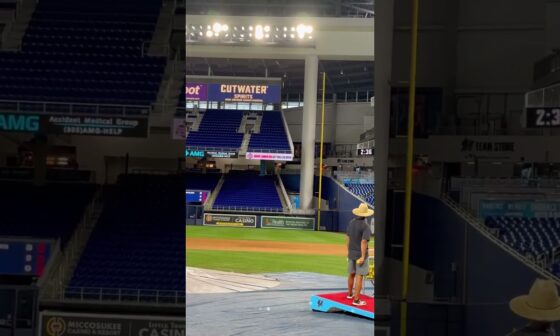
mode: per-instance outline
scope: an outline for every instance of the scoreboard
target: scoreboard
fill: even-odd
[[[50,256],[52,248],[52,241],[4,239],[0,238],[0,275],[20,275],[40,277],[44,271]]]
[[[532,107],[526,109],[526,125],[528,128],[551,127],[560,127],[560,107]]]
[[[204,205],[209,195],[209,191],[193,190],[186,190],[186,200],[187,204],[199,204]]]
[[[361,149],[358,149],[357,152],[357,156],[373,156],[374,154],[374,149],[372,148],[365,148]]]

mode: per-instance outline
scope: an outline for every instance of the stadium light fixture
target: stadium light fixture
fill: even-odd
[[[298,46],[309,45],[314,39],[313,30],[313,26],[301,22],[294,25],[277,25],[264,23],[244,24],[235,24],[220,22],[212,22],[200,24],[192,24],[186,26],[187,31],[186,38],[188,43],[204,43],[206,42],[214,44],[218,43],[239,44],[263,43],[267,45],[291,45]]]

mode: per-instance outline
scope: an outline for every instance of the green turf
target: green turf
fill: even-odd
[[[186,266],[248,274],[257,273],[294,272],[298,271],[337,275],[346,275],[347,264],[346,257],[340,256],[310,256],[294,254],[264,253],[251,252],[195,250],[186,250]]]
[[[293,242],[319,243],[328,244],[345,244],[345,239],[344,234],[340,233],[308,231],[294,230],[270,229],[241,228],[219,227],[196,226],[187,225],[186,230],[187,247],[189,238],[211,238],[228,239],[251,240],[270,241]]]

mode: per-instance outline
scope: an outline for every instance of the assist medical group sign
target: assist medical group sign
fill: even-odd
[[[104,116],[72,115],[57,115],[37,114],[15,113],[0,113],[0,132],[21,132],[32,133],[43,132],[49,134],[78,135],[93,135],[127,137],[147,137],[148,133],[148,120],[146,117]]]
[[[281,89],[279,85],[257,84],[213,84],[191,83],[186,83],[186,101],[193,101],[234,102],[241,102],[266,103],[273,104],[280,103],[281,97]]]

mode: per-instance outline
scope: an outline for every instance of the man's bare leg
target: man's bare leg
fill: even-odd
[[[353,274],[349,274],[348,279],[348,296],[352,296],[353,294],[353,290],[355,278],[355,273],[351,273]]]
[[[363,276],[358,274],[355,277],[355,290],[353,298],[354,298],[354,301],[358,301],[360,299],[360,295],[362,288],[363,280]]]

